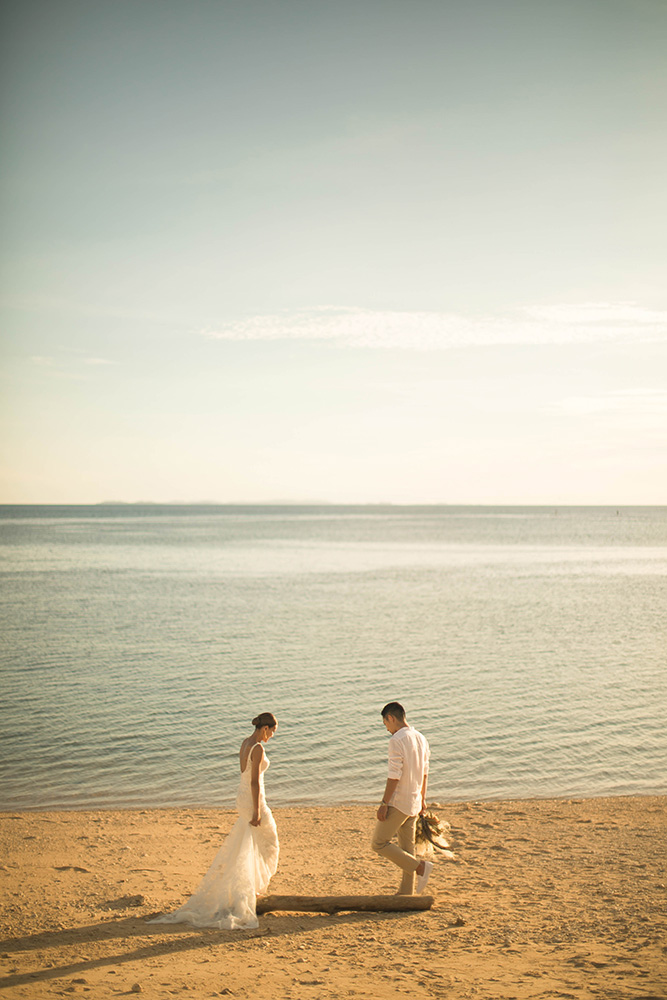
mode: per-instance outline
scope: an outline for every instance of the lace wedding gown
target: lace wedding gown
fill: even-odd
[[[264,893],[271,878],[277,869],[279,848],[276,824],[265,799],[263,775],[270,763],[264,755],[260,768],[260,826],[255,827],[250,824],[253,812],[253,803],[251,785],[251,762],[249,757],[241,776],[237,800],[238,818],[194,894],[174,912],[154,919],[150,923],[177,923],[186,922],[199,927],[216,927],[222,929],[246,929],[259,927],[256,912],[256,896]]]

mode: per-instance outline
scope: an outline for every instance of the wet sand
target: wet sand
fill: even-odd
[[[177,907],[196,886],[236,817],[234,811],[203,809],[0,814],[2,929],[0,944],[0,985],[11,998],[42,998],[87,993],[95,1000],[141,994],[150,998],[219,996],[289,998],[353,997],[374,1000],[409,994],[412,998],[553,998],[641,1000],[667,998],[667,796],[448,804],[436,809],[452,826],[450,839],[457,861],[438,860],[427,891],[436,897],[432,910],[412,913],[278,913],[261,916],[259,930],[234,932],[145,923],[148,916]],[[398,888],[397,870],[369,850],[375,812],[372,807],[274,809],[281,840],[281,862],[269,892],[284,895],[391,894]]]

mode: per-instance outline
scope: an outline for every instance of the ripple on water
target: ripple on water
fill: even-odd
[[[238,775],[236,748],[257,710],[272,709],[280,717],[279,733],[270,745],[269,795],[275,804],[374,801],[384,784],[387,737],[378,712],[386,700],[401,699],[432,746],[431,794],[438,800],[665,792],[667,675],[664,669],[667,541],[665,510],[616,512],[581,510],[559,515],[532,510],[429,512],[405,511],[287,515],[283,512],[198,516],[191,513],[105,517],[79,516],[0,520],[5,585],[0,612],[3,689],[0,736],[4,765],[0,790],[2,808],[204,805],[232,804]]]

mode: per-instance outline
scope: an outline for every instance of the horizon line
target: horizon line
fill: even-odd
[[[10,507],[80,507],[84,508],[103,507],[236,507],[304,507],[321,508],[359,507],[432,508],[436,507],[521,508],[610,508],[622,509],[642,507],[667,507],[667,501],[657,502],[524,502],[436,501],[350,501],[294,500],[232,501],[198,500],[172,501],[135,500],[131,501],[117,500],[103,501],[0,501],[0,509]]]

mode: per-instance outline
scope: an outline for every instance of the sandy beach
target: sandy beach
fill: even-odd
[[[667,998],[667,797],[621,797],[581,800],[542,800],[447,804],[436,809],[450,824],[455,861],[438,860],[428,891],[436,897],[433,909],[418,913],[264,914],[256,931],[234,932],[146,924],[148,916],[177,907],[197,884],[236,817],[232,810],[199,809],[1,814],[2,940],[0,944],[0,985],[10,997],[37,998],[85,993],[100,999],[141,994],[151,998],[182,997],[388,998],[396,996],[470,998]],[[370,852],[373,807],[275,809],[281,840],[281,863],[269,890],[274,895],[392,894],[398,885],[394,868]]]

